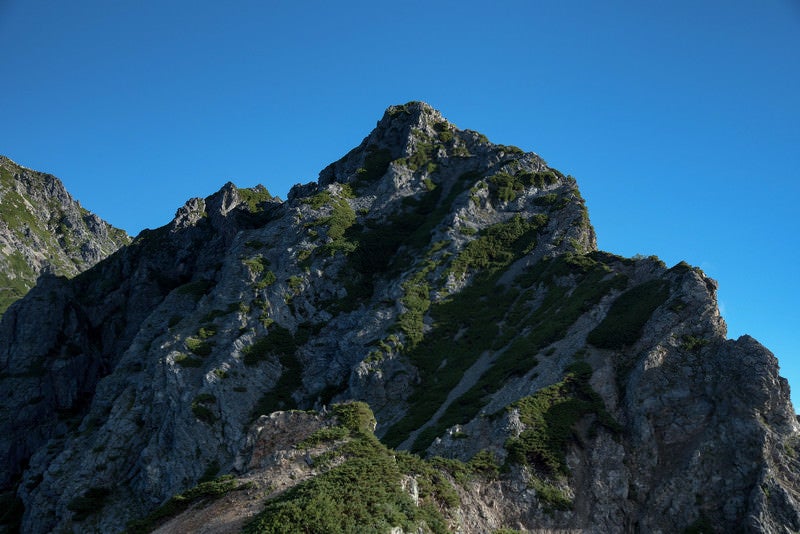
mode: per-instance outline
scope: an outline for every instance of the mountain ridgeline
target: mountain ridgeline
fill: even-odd
[[[321,172],[317,182],[294,186],[284,202],[263,188],[241,189],[229,183],[210,198],[189,200],[166,227],[145,231],[97,265],[73,277],[43,277],[0,321],[0,478],[6,531],[31,532],[556,532],[779,532],[800,530],[798,424],[774,355],[749,336],[729,341],[716,302],[716,282],[685,262],[669,267],[655,257],[625,258],[600,250],[576,181],[519,148],[494,144],[478,132],[458,129],[425,103],[390,107],[364,142]]]
[[[57,275],[71,277],[87,269],[128,243],[130,239],[124,231],[114,228],[94,214],[87,211],[67,192],[60,180],[51,175],[30,170],[18,165],[6,157],[0,156],[0,317],[14,301],[24,296],[42,274]]]

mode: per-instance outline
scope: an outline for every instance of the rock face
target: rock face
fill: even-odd
[[[575,180],[551,168],[535,154],[492,143],[476,132],[456,128],[424,103],[392,106],[360,145],[321,172],[318,182],[294,187],[284,203],[262,188],[240,190],[230,183],[207,199],[190,199],[167,227],[145,232],[113,256],[73,279],[46,277],[0,321],[0,465],[10,511],[2,521],[25,532],[111,532],[160,509],[134,527],[179,532],[198,529],[270,531],[271,515],[300,510],[280,520],[321,525],[314,487],[343,487],[342,470],[352,475],[367,457],[396,492],[381,495],[390,501],[371,509],[377,525],[417,531],[489,532],[496,529],[672,532],[685,530],[776,532],[800,529],[797,421],[774,355],[749,337],[729,341],[716,303],[716,282],[683,262],[669,269],[657,257],[629,259],[600,251]],[[232,474],[243,484],[220,500],[209,499],[180,514],[168,498],[218,474]],[[377,427],[343,423],[345,400],[363,401],[374,413]],[[198,519],[219,517],[226,501],[243,515],[212,523]],[[323,503],[336,509],[335,490]],[[385,448],[410,450],[433,461]]]
[[[91,267],[130,241],[126,233],[111,226],[96,215],[89,212],[73,199],[56,177],[21,167],[6,157],[0,155],[0,315],[12,303],[21,297],[35,284],[38,277],[43,274],[71,277]]]

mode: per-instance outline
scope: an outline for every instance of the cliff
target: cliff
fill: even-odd
[[[458,129],[425,103],[392,106],[360,145],[321,172],[318,182],[295,186],[283,202],[261,188],[241,189],[229,183],[209,198],[189,200],[168,226],[143,233],[108,259],[72,279],[46,277],[3,316],[0,329],[0,461],[3,487],[16,512],[5,521],[27,532],[106,532],[122,530],[204,531],[359,530],[490,532],[497,529],[672,532],[685,530],[776,532],[800,529],[796,448],[799,427],[774,355],[749,337],[729,341],[716,302],[716,283],[684,262],[669,268],[656,258],[624,258],[596,249],[595,235],[575,180],[551,168],[536,154],[492,143],[478,132]]]

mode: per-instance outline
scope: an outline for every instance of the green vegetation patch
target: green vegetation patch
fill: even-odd
[[[198,337],[202,340],[207,339],[216,335],[216,331],[213,327],[209,326],[203,326],[198,331]]]
[[[413,278],[403,284],[402,288],[406,291],[401,301],[407,310],[398,318],[398,325],[400,329],[405,335],[408,341],[408,344],[412,347],[419,343],[423,338],[424,316],[430,307],[429,286],[422,280]]]
[[[438,139],[441,143],[446,144],[451,144],[455,137],[453,129],[455,128],[446,121],[441,121],[434,124],[434,128],[438,134]]]
[[[259,206],[262,204],[273,199],[273,197],[263,185],[259,184],[253,188],[247,188],[237,189],[238,194],[250,213],[256,213],[264,209]]]
[[[332,210],[331,215],[318,221],[316,225],[328,225],[327,236],[330,240],[321,248],[331,256],[339,252],[346,254],[352,253],[358,244],[346,238],[345,233],[356,221],[356,215],[352,208],[346,200],[342,198],[337,198],[331,204]]]
[[[399,106],[394,106],[389,110],[389,114],[391,117],[395,117],[400,114],[403,113],[407,115],[411,115],[411,111],[407,108],[415,102],[411,101]]]
[[[495,198],[503,202],[509,202],[515,200],[518,195],[525,189],[525,185],[522,181],[507,173],[499,173],[492,176],[488,179],[490,186],[490,192],[494,194]]]
[[[573,506],[572,499],[561,489],[550,481],[536,477],[533,477],[530,482],[530,486],[535,490],[537,497],[544,506],[545,511],[550,512],[555,510],[562,511],[572,510]]]
[[[204,339],[202,334],[206,334],[210,331],[203,329],[201,329],[200,337],[188,337],[184,342],[187,349],[191,351],[194,354],[201,357],[207,357],[212,353],[214,344],[211,342]]]
[[[0,168],[0,176],[5,190],[0,203],[0,220],[6,223],[10,230],[19,233],[27,229],[40,236],[46,241],[50,241],[50,234],[45,226],[44,228],[27,206],[29,205],[25,197],[18,192],[15,187],[13,175],[6,168]]]
[[[273,284],[277,281],[276,275],[270,269],[263,274],[263,276],[252,286],[256,289],[263,289]]]
[[[467,187],[468,177],[474,177],[476,173],[466,173],[460,182],[443,197],[443,188],[437,187],[415,198],[403,199],[403,210],[391,217],[386,221],[365,223],[365,226],[355,225],[349,228],[345,236],[348,241],[356,244],[356,248],[348,257],[348,275],[344,284],[348,295],[332,304],[342,311],[349,311],[356,308],[359,303],[373,294],[375,280],[379,277],[393,277],[409,267],[414,257],[418,256],[417,252],[424,249],[430,245],[431,233],[447,214],[455,198]]]
[[[453,199],[448,197],[439,207],[441,196],[441,188],[435,188],[418,198],[410,198],[403,201],[405,209],[382,223],[371,223],[365,228],[354,228],[351,238],[359,241],[359,249],[350,261],[353,268],[369,277],[397,270],[391,267],[401,267],[393,262],[399,249],[404,246],[418,250],[429,244],[431,231],[441,220]]]
[[[603,296],[625,284],[625,278],[616,274],[606,265],[587,256],[567,255],[542,261],[516,279],[513,287],[501,288],[495,284],[502,270],[476,277],[474,282],[448,300],[432,304],[429,312],[435,327],[407,355],[419,372],[420,383],[410,397],[408,415],[387,430],[384,441],[391,446],[398,446],[415,430],[428,422],[463,376],[464,372],[487,350],[497,354],[492,364],[467,392],[450,404],[441,417],[418,435],[410,450],[422,451],[448,427],[467,422],[477,415],[493,394],[511,378],[522,376],[536,366],[543,350],[554,341],[562,338],[579,317],[597,303]],[[574,287],[560,282],[568,277],[574,281]],[[543,297],[535,298],[537,292],[544,292]]]
[[[24,296],[35,283],[36,276],[33,270],[28,264],[20,252],[16,251],[5,257],[8,264],[8,269],[0,272],[0,318],[12,303]]]
[[[262,361],[266,361],[271,354],[278,355],[288,353],[294,353],[298,347],[295,342],[291,331],[278,325],[273,325],[267,335],[257,340],[251,345],[242,350],[243,360],[246,365],[256,365]]]
[[[259,255],[254,257],[242,260],[242,263],[247,267],[251,274],[255,276],[259,275],[263,272],[270,266],[270,262],[264,257]]]
[[[662,280],[653,280],[636,286],[619,296],[611,306],[606,316],[600,324],[587,335],[587,342],[599,348],[608,349],[621,349],[634,343],[640,338],[644,327],[649,320],[655,310],[665,302],[669,296],[669,290],[667,282]]]
[[[356,437],[371,434],[376,424],[376,420],[372,411],[365,402],[349,402],[334,404],[331,411],[335,419],[336,425],[322,428],[316,431],[296,446],[300,448],[307,448],[315,446],[321,443],[342,440],[352,436]]]
[[[384,441],[391,446],[397,446],[414,430],[427,422],[457,384],[466,369],[474,363],[483,351],[490,347],[499,334],[498,324],[502,319],[506,296],[490,282],[469,286],[448,301],[432,304],[431,315],[434,321],[433,331],[406,353],[419,372],[421,381],[410,397],[408,415],[391,427],[384,436]],[[476,301],[482,305],[476,306]]]
[[[433,161],[433,153],[435,146],[433,143],[418,142],[416,147],[416,151],[409,157],[405,161],[407,167],[413,171],[423,169],[427,172],[432,172],[436,169],[436,165]]]
[[[302,288],[304,280],[301,276],[291,275],[287,280],[287,284],[294,294],[299,294]]]
[[[685,261],[682,260],[678,263],[669,269],[669,272],[679,274],[685,274],[689,272],[694,270],[694,267],[693,267]]]
[[[481,450],[467,462],[463,462],[455,459],[436,457],[430,459],[430,464],[440,470],[446,472],[459,484],[463,486],[475,478],[494,479],[500,476],[501,466],[496,457],[490,450]]]
[[[367,155],[365,157],[364,166],[357,170],[356,178],[352,185],[356,191],[360,191],[365,187],[381,178],[387,171],[392,159],[392,155],[390,150],[372,145],[368,147]]]
[[[540,188],[555,184],[563,176],[553,170],[535,172],[519,171],[513,175],[506,172],[500,172],[488,178],[489,190],[492,197],[495,201],[508,202],[515,200],[526,187],[533,186]]]
[[[327,191],[322,191],[312,196],[302,200],[303,203],[309,205],[313,209],[317,210],[326,205],[331,201],[331,194]]]
[[[297,449],[305,449],[313,447],[323,443],[336,441],[344,439],[350,436],[350,433],[348,429],[342,426],[334,426],[330,427],[325,427],[318,430],[313,433],[307,438],[297,444]]]
[[[497,149],[498,148],[508,154],[524,154],[524,151],[520,148],[516,146],[512,145],[497,145]]]
[[[368,407],[359,403],[353,408],[340,404],[334,409],[343,412],[337,415],[350,430],[359,429],[346,443],[316,459],[316,469],[325,469],[330,465],[336,465],[267,502],[264,510],[245,526],[244,533],[323,532],[332,534],[362,532],[384,533],[396,526],[407,532],[416,532],[420,526],[435,533],[448,533],[447,524],[440,511],[441,507],[458,505],[458,498],[453,487],[438,471],[422,460],[410,454],[389,449],[379,442],[366,426],[364,421],[375,421]],[[418,483],[420,501],[417,507],[402,486],[403,476],[413,475]]]
[[[555,205],[559,198],[559,195],[555,193],[550,193],[534,198],[534,204],[541,206],[551,206]]]
[[[597,417],[595,422],[614,432],[620,431],[621,427],[607,411],[601,397],[588,385],[593,371],[587,362],[580,361],[566,367],[566,375],[562,381],[537,391],[534,395],[523,398],[510,405],[509,409],[518,409],[521,422],[527,427],[518,437],[509,438],[504,445],[509,454],[506,462],[534,466],[552,476],[564,476],[570,474],[565,457],[569,443],[575,439],[575,425],[583,417],[591,414]]]
[[[362,402],[339,403],[333,406],[332,411],[340,424],[354,434],[371,434],[376,424],[376,420],[372,411],[366,403]]]
[[[539,232],[548,222],[548,217],[543,214],[538,214],[527,220],[518,215],[507,222],[494,225],[484,230],[479,237],[469,242],[464,249],[452,263],[450,270],[457,278],[464,276],[467,272],[477,270],[497,270],[508,265],[516,258],[531,251],[536,243],[536,237]]]

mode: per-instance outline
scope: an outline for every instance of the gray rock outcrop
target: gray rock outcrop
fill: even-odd
[[[284,203],[262,188],[240,189],[229,183],[209,198],[189,200],[168,226],[144,233],[111,257],[73,279],[46,277],[3,316],[0,330],[0,459],[2,488],[15,497],[24,532],[111,532],[153,511],[173,496],[216,474],[233,474],[262,488],[271,476],[283,484],[270,500],[324,472],[294,444],[322,426],[323,415],[292,414],[291,409],[324,411],[336,402],[365,401],[378,419],[374,434],[390,446],[477,466],[475,459],[493,457],[502,471],[484,470],[466,482],[442,468],[440,478],[453,485],[456,500],[439,506],[449,530],[486,533],[503,527],[533,531],[672,532],[695,528],[717,531],[779,532],[800,530],[796,418],[775,357],[751,337],[729,340],[716,302],[716,282],[683,262],[669,269],[656,257],[628,259],[597,250],[595,234],[574,179],[551,168],[536,154],[492,143],[476,132],[456,128],[426,104],[416,102],[390,108],[360,145],[322,171],[317,183],[295,186]],[[416,504],[422,500],[416,473],[407,473],[401,483]],[[169,523],[169,532],[199,524],[190,511]]]

